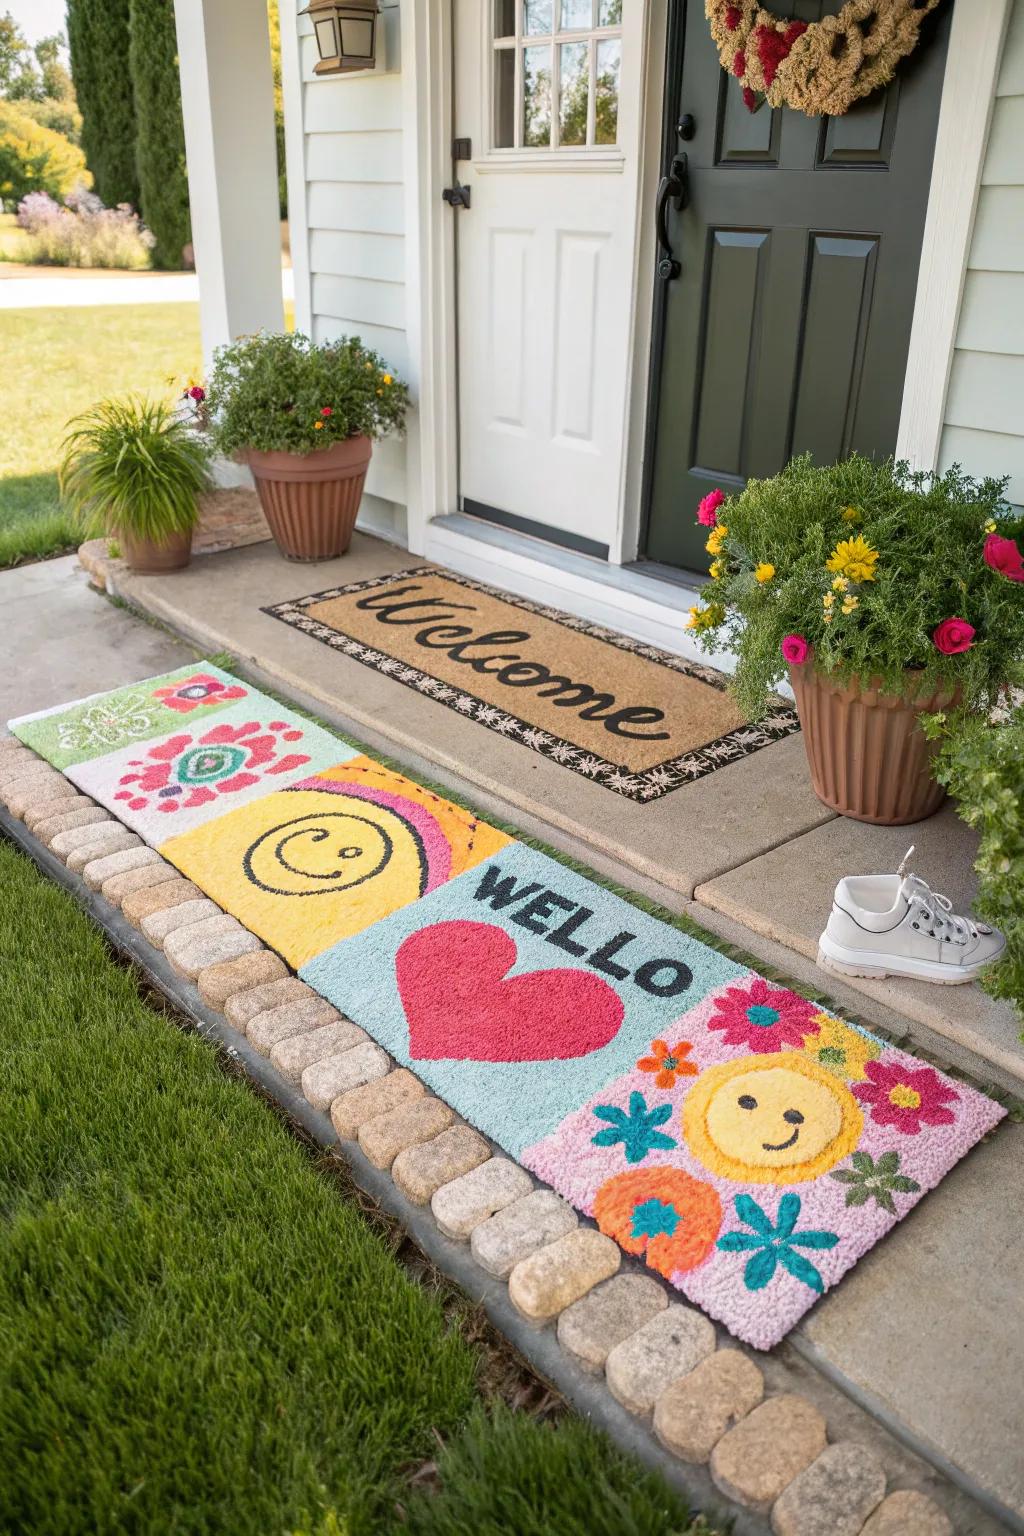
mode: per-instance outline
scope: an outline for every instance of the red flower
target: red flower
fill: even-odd
[[[321,417],[329,417],[333,415],[333,408],[326,406],[321,409]]]
[[[766,88],[770,88],[782,63],[788,55],[794,43],[807,29],[808,23],[801,21],[791,21],[783,34],[771,26],[761,25],[755,31],[755,40],[764,76]]]
[[[1013,581],[1024,582],[1024,558],[1015,540],[993,533],[988,535],[985,541],[983,554],[985,562],[993,569]]]
[[[202,402],[206,397],[205,389],[199,386],[192,386],[188,392],[190,398],[197,402]]]
[[[197,739],[188,733],[174,735],[147,748],[145,757],[131,760],[129,766],[136,771],[123,774],[115,799],[126,801],[131,810],[155,809],[166,813],[195,808],[257,784],[263,776],[288,773],[310,762],[309,755],[290,751],[279,757],[280,743],[301,741],[303,732],[283,721],[273,720],[265,727],[255,720],[238,726],[223,723],[213,726]]]
[[[638,1069],[645,1072],[657,1074],[655,1078],[655,1086],[662,1089],[669,1089],[673,1087],[677,1077],[698,1075],[699,1068],[693,1063],[685,1059],[692,1049],[692,1043],[684,1041],[679,1043],[670,1049],[665,1041],[658,1039],[651,1044],[652,1055],[638,1060],[636,1064]]]
[[[973,626],[963,619],[952,617],[942,621],[932,634],[933,642],[938,650],[945,655],[955,655],[966,651],[972,647],[976,631]]]
[[[773,987],[761,977],[755,977],[746,988],[740,985],[728,987],[724,996],[715,1000],[715,1013],[708,1022],[708,1029],[722,1031],[725,1044],[745,1047],[760,1055],[803,1047],[806,1036],[818,1035],[820,1026],[815,1017],[819,1011],[814,1004],[786,989]]]
[[[746,62],[744,50],[740,49],[734,54],[733,69],[733,74],[738,78],[742,78],[746,70]]]
[[[697,522],[706,527],[713,527],[717,520],[717,512],[726,499],[725,494],[722,490],[716,488],[705,496],[699,503],[697,513]]]
[[[210,675],[201,673],[154,690],[153,697],[160,700],[168,708],[181,713],[188,713],[200,706],[218,704],[247,697],[247,690],[241,686],[229,685]]]
[[[726,28],[730,31],[735,31],[739,25],[742,19],[742,14],[740,8],[735,5],[729,5],[726,10],[724,19]]]
[[[906,1135],[918,1135],[924,1125],[947,1125],[955,1122],[955,1114],[947,1105],[959,1101],[959,1096],[950,1083],[930,1067],[907,1068],[900,1064],[887,1064],[883,1061],[867,1061],[865,1065],[868,1081],[852,1084],[852,1091],[861,1103],[869,1108],[872,1121],[881,1126],[891,1126]]]
[[[785,636],[781,644],[781,650],[785,660],[794,665],[801,665],[805,663],[808,657],[810,648],[805,638],[795,632]]]

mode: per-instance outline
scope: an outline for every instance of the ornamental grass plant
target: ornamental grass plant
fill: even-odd
[[[354,336],[319,346],[301,333],[258,333],[217,349],[205,404],[214,448],[227,457],[251,450],[303,455],[353,437],[363,436],[374,439],[402,429],[409,398],[407,386],[390,371],[384,360]]]
[[[198,496],[210,486],[209,449],[192,422],[166,403],[133,397],[104,401],[69,422],[59,474],[62,498],[88,536],[125,534],[157,544],[193,529],[198,517]]]
[[[771,479],[752,480],[734,497],[715,490],[700,503],[697,520],[708,529],[711,580],[688,622],[706,650],[729,650],[736,656],[734,695],[750,719],[761,718],[786,668],[810,665],[845,685],[855,679],[894,696],[906,693],[909,673],[917,692],[957,691],[967,711],[989,713],[1007,686],[1024,678],[1024,560],[1018,538],[1021,523],[1005,502],[1006,480],[972,480],[956,466],[941,474],[912,471],[906,463],[875,463],[856,454],[837,465],[818,467],[804,454]]]

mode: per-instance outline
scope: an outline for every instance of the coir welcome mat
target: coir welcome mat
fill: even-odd
[[[635,801],[649,801],[767,745],[799,728],[794,712],[781,706],[757,726],[745,725],[718,672],[551,608],[501,592],[451,572],[427,565],[323,591],[263,611],[471,719]]]
[[[362,1027],[465,1117],[737,1336],[760,1349],[771,1346],[1003,1116],[1003,1109],[981,1093],[763,978],[354,748],[214,666],[203,664],[11,723],[11,729],[297,967],[306,982]]]

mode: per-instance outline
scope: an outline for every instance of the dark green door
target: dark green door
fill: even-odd
[[[668,91],[666,161],[681,151],[688,159],[690,203],[681,213],[668,208],[667,230],[682,272],[674,281],[659,282],[647,487],[646,559],[705,572],[704,534],[694,523],[697,501],[716,485],[728,489],[777,472],[791,456],[809,449],[819,462],[832,462],[855,450],[884,458],[895,449],[948,31],[947,7],[925,27],[917,51],[902,62],[894,84],[835,119],[812,119],[790,109],[746,111],[738,82],[720,68],[701,0],[673,0],[678,9]],[[840,9],[841,0],[784,0],[770,9],[811,22]]]

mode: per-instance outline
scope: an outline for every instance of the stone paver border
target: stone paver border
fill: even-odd
[[[291,1117],[348,1164],[355,1181],[401,1222],[428,1257],[484,1307],[498,1328],[584,1414],[686,1492],[696,1507],[730,1520],[739,1536],[883,1531],[904,1503],[913,1513],[913,1530],[952,1534],[953,1525],[941,1507],[917,1489],[892,1491],[882,1456],[855,1440],[827,1441],[827,1422],[809,1397],[768,1389],[757,1359],[566,1206],[558,1196],[509,1161],[358,1031],[344,1041],[334,1021],[312,1010],[306,1023],[270,1045],[257,1026],[277,1010],[297,1020],[305,1005],[286,965],[235,921],[197,911],[195,923],[172,928],[154,944],[141,931],[153,908],[143,895],[181,878],[158,854],[138,866],[102,841],[81,843],[84,821],[46,846],[28,831],[36,806],[52,797],[52,781],[44,774],[29,788],[39,758],[13,738],[0,738],[0,829],[81,901],[117,946],[132,956],[201,1033],[217,1042]],[[980,1533],[998,1529],[979,1508],[969,1530]],[[282,1071],[266,1054],[288,1044]],[[180,958],[190,926],[200,942]],[[933,1470],[922,1465],[920,1480],[935,1488]],[[965,1509],[963,1494],[949,1486],[951,1502]],[[75,796],[76,811],[94,805],[86,796]],[[662,1307],[650,1293],[659,1286],[666,1296]]]

